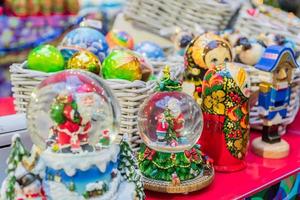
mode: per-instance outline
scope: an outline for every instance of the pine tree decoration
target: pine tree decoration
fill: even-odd
[[[122,177],[129,182],[133,182],[135,184],[136,188],[136,192],[137,198],[141,200],[145,199],[145,195],[144,193],[143,186],[140,173],[139,172],[137,162],[132,150],[130,146],[127,141],[123,139],[120,144],[120,149],[119,164],[118,168],[121,173]]]
[[[6,198],[8,200],[14,200],[15,198],[15,184],[16,182],[15,171],[18,165],[22,160],[24,157],[29,156],[29,152],[27,151],[22,143],[19,135],[15,135],[12,139],[12,149],[9,156],[7,161],[8,167],[7,173],[8,175],[7,183]]]
[[[158,91],[181,91],[182,89],[181,84],[180,82],[176,80],[172,80],[171,78],[170,71],[170,67],[166,65],[163,71],[164,75],[162,79],[161,79],[159,84],[157,88],[155,89]]]

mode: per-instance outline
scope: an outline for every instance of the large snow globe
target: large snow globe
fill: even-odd
[[[49,77],[40,84],[34,91],[31,96],[31,100],[28,109],[28,128],[34,143],[38,146],[44,149],[50,146],[56,151],[61,152],[93,151],[95,145],[102,141],[102,144],[108,145],[114,141],[117,135],[119,126],[120,113],[118,104],[111,91],[101,79],[91,73],[74,70],[68,70]]]

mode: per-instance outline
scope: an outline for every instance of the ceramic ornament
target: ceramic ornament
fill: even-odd
[[[257,38],[257,40],[261,41],[267,46],[274,46],[272,45],[282,46],[293,49],[294,51],[296,50],[296,46],[295,42],[291,39],[285,36],[280,34],[266,33],[261,33]]]
[[[185,30],[179,30],[172,39],[174,43],[175,47],[175,50],[178,55],[184,56],[185,50],[186,48],[193,39],[194,38],[194,34],[192,32]]]
[[[185,193],[195,191],[205,187],[211,183],[214,175],[211,159],[204,155],[200,148],[196,143],[200,136],[202,131],[203,121],[201,110],[195,101],[188,95],[181,92],[181,84],[177,81],[171,79],[169,66],[164,69],[164,76],[159,84],[157,88],[157,92],[150,96],[142,105],[139,112],[138,128],[143,142],[138,153],[138,157],[139,167],[144,177],[144,184],[145,188],[150,190],[169,193]]]
[[[201,100],[202,82],[205,72],[209,69],[217,65],[227,62],[231,62],[233,59],[233,55],[232,51],[231,46],[228,42],[219,36],[212,33],[207,33],[193,39],[186,49],[184,57],[185,72],[184,76],[183,91],[193,96],[199,105],[201,104]]]
[[[214,161],[214,166],[217,171],[227,172],[238,171],[246,167],[244,160],[248,145],[250,128],[249,121],[249,107],[250,85],[250,81],[249,77],[244,69],[236,64],[228,63],[216,67],[207,71],[203,79],[202,106],[204,121],[203,133],[200,139],[200,143],[203,148],[203,151],[209,155]]]
[[[263,122],[262,138],[260,137],[254,140],[252,144],[252,150],[257,154],[263,157],[270,158],[279,158],[286,157],[289,152],[289,144],[280,137],[279,130],[280,126],[287,117],[287,109],[290,103],[291,95],[291,84],[295,70],[299,67],[295,59],[293,50],[289,48],[281,46],[269,46],[266,50],[263,56],[259,62],[255,67],[260,70],[266,73],[262,72],[260,77],[261,81],[259,88],[259,98],[258,103],[260,115]]]
[[[257,41],[255,40],[251,40],[245,37],[240,37],[234,46],[234,48],[236,56],[235,60],[240,63],[242,63],[248,65],[253,66],[258,63],[258,62],[261,58],[265,50],[265,46]]]
[[[107,41],[109,46],[112,50],[112,48],[120,47],[129,49],[133,50],[134,48],[134,41],[132,37],[127,32],[118,30],[111,30],[106,36],[106,41]]]
[[[126,199],[144,199],[143,186],[131,148],[126,140],[122,140],[120,145],[114,142],[118,133],[120,116],[119,106],[109,87],[97,76],[88,72],[77,70],[67,70],[51,76],[42,81],[34,91],[27,112],[28,129],[34,144],[32,151],[28,152],[24,147],[18,136],[13,138],[11,151],[8,162],[8,174],[2,185],[1,196],[5,199],[34,199],[38,200],[55,199],[70,199],[74,200],[91,199],[95,200]]]

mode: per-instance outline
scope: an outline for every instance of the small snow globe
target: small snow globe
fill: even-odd
[[[66,60],[67,60],[76,52],[83,49],[87,50],[91,52],[97,56],[100,60],[102,62],[109,52],[109,48],[104,35],[99,31],[93,28],[89,27],[79,27],[75,29],[66,34],[66,36],[65,36],[60,44],[60,49],[65,59]]]
[[[67,70],[51,76],[41,82],[39,86],[32,93],[27,115],[28,121],[28,128],[34,144],[43,149],[50,148],[55,152],[66,153],[75,153],[84,151],[93,152],[99,145],[103,147],[108,146],[114,141],[118,133],[120,117],[119,106],[111,91],[101,78],[89,72],[78,70]]]
[[[161,152],[179,152],[190,149],[196,144],[201,135],[203,124],[203,119],[201,109],[193,99],[188,95],[181,92],[181,83],[170,79],[170,70],[167,66],[164,70],[164,77],[160,83],[158,89],[159,91],[148,98],[143,104],[139,112],[139,123],[138,125],[141,137],[146,145],[152,149]]]

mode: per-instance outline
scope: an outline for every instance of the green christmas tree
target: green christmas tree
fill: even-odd
[[[164,74],[162,79],[161,79],[159,84],[158,85],[156,89],[158,91],[181,91],[182,89],[181,84],[180,82],[176,80],[172,80],[171,78],[170,71],[170,67],[166,65],[163,71]]]
[[[22,143],[19,135],[15,135],[12,139],[12,149],[9,156],[7,161],[8,167],[7,172],[8,176],[7,178],[7,182],[6,199],[9,200],[14,200],[15,198],[15,184],[16,182],[15,171],[18,165],[22,160],[24,157],[29,156],[29,152],[26,149]]]
[[[135,184],[136,188],[136,192],[138,199],[142,200],[146,198],[144,193],[143,186],[141,178],[142,178],[139,172],[137,162],[132,150],[126,139],[123,139],[120,144],[119,164],[118,168],[121,173],[122,177],[129,182],[131,182]]]

